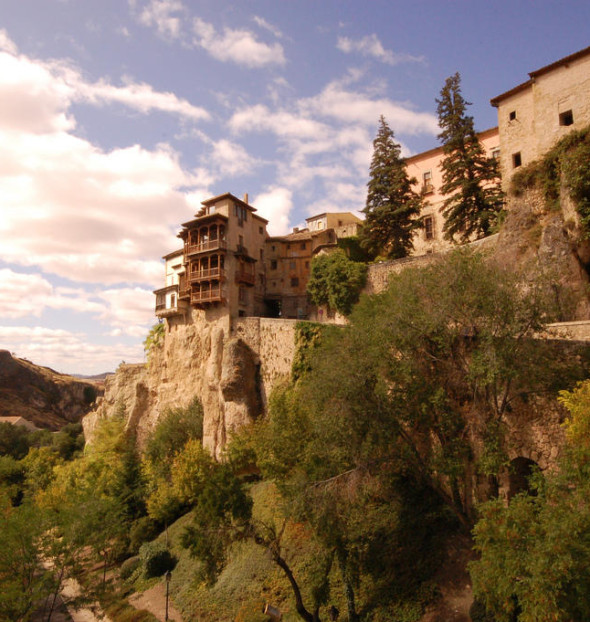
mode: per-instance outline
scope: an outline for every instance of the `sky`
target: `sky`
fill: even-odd
[[[143,340],[155,320],[153,290],[164,285],[163,255],[179,248],[180,224],[192,218],[204,199],[227,192],[248,199],[269,222],[270,235],[284,235],[311,215],[329,211],[360,211],[364,206],[372,146],[380,115],[384,115],[406,157],[437,146],[436,99],[446,78],[458,71],[478,131],[497,125],[496,111],[488,100],[528,79],[528,73],[590,45],[590,2],[586,0],[257,0],[230,2],[223,0],[0,0],[0,348],[65,373],[91,374],[114,370],[122,362],[143,362]]]

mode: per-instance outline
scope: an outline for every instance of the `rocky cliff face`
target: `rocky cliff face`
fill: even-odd
[[[202,401],[204,412],[204,445],[218,458],[230,432],[260,416],[263,409],[258,355],[241,339],[230,335],[228,321],[223,318],[207,322],[203,312],[195,310],[185,323],[173,320],[169,323],[163,340],[151,350],[147,365],[121,365],[116,374],[106,380],[104,398],[93,413],[84,419],[85,432],[90,439],[97,421],[104,417],[108,417],[123,409],[128,420],[128,425],[136,432],[140,445],[144,442],[162,414],[169,408],[187,406],[196,396]]]
[[[15,358],[7,350],[0,350],[0,416],[20,416],[34,423],[37,427],[57,430],[70,422],[77,422],[92,408],[96,395],[102,390],[95,385],[54,371],[48,368],[35,365],[26,360]]]

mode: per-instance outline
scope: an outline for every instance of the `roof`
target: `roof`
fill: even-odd
[[[238,203],[253,212],[258,210],[244,201],[236,197],[232,194],[228,192],[217,196],[216,196],[201,202],[203,205],[208,206],[212,204],[216,203],[223,199],[230,199],[233,201]]]
[[[362,222],[362,220],[360,219],[355,215],[351,212],[323,212],[325,213],[318,214],[310,217],[306,219],[306,223],[307,222],[326,216],[331,215],[349,215],[355,218],[360,222]]]
[[[281,241],[290,242],[304,240],[308,240],[312,239],[312,233],[308,229],[304,229],[295,233],[295,232],[282,236],[273,236],[268,238],[269,241]]]
[[[162,257],[164,260],[168,260],[173,258],[177,256],[182,256],[183,254],[183,250],[181,247],[181,249],[174,251]]]
[[[424,158],[424,157],[433,155],[443,150],[443,145],[432,148],[431,149],[405,158],[406,163],[412,163],[417,160]],[[498,125],[476,133],[479,139],[484,138],[489,134],[498,133]]]
[[[229,220],[228,217],[223,214],[216,212],[212,213],[201,216],[182,224],[183,227],[188,227],[191,225],[200,224],[209,220],[221,219],[227,221]]]
[[[566,66],[571,63],[590,54],[590,46],[572,54],[562,58],[554,62],[539,69],[533,71],[528,74],[530,79],[497,96],[491,99],[490,102],[492,106],[497,107],[501,101],[530,87],[534,82],[536,78],[552,71],[562,66]]]

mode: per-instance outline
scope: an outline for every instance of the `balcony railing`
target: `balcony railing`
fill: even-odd
[[[220,267],[214,267],[214,268],[199,270],[190,273],[189,282],[193,283],[212,279],[220,279],[225,277],[225,270]]]
[[[185,253],[187,256],[199,253],[211,251],[221,249],[226,249],[227,245],[226,240],[222,239],[215,239],[195,244],[185,244]]]
[[[254,285],[256,281],[256,276],[254,271],[242,270],[238,270],[235,274],[235,279],[236,283],[242,283],[252,285]]]
[[[216,302],[223,302],[225,299],[224,290],[220,287],[218,288],[212,288],[208,290],[198,291],[192,291],[190,300],[192,304],[198,305],[200,304]]]

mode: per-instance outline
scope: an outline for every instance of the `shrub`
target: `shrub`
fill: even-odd
[[[139,556],[144,570],[144,574],[146,578],[156,577],[161,576],[167,572],[173,570],[176,564],[176,559],[165,546],[163,543],[156,541],[143,544],[140,549]]]
[[[124,561],[121,566],[119,572],[121,579],[125,580],[129,579],[134,572],[142,565],[142,561],[138,556],[134,556]]]
[[[129,537],[129,551],[136,554],[143,543],[153,540],[158,534],[158,527],[156,522],[150,517],[144,516],[135,521],[130,528]]]

